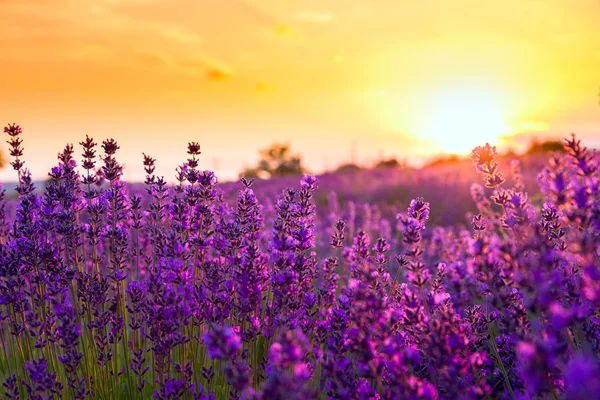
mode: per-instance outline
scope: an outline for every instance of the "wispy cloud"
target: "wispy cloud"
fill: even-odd
[[[263,93],[272,92],[276,90],[276,89],[275,85],[262,81],[260,81],[256,83],[256,87],[255,85],[257,91]]]
[[[108,7],[97,7],[93,10],[95,14],[102,17],[96,22],[91,22],[91,26],[99,28],[106,31],[132,31],[145,32],[150,34],[157,35],[165,39],[187,45],[196,45],[202,42],[203,38],[199,33],[177,24],[161,22],[154,20],[144,19],[140,19],[119,13],[119,12]]]
[[[70,54],[73,58],[77,59],[86,60],[92,59],[96,60],[107,59],[113,56],[114,52],[110,49],[106,47],[98,45],[90,44],[83,44],[85,45],[76,46],[70,49]]]
[[[170,39],[181,43],[190,44],[197,44],[201,43],[203,39],[200,35],[190,31],[177,26],[160,24],[148,25],[157,32],[167,39]]]
[[[186,45],[196,45],[202,42],[202,36],[197,32],[179,24],[164,22],[157,20],[136,18],[120,12],[115,2],[99,2],[85,6],[79,2],[67,1],[63,7],[58,7],[52,2],[38,2],[25,1],[21,2],[9,2],[4,5],[0,19],[1,24],[10,29],[14,36],[16,30],[20,30],[22,36],[27,35],[31,27],[23,28],[24,21],[34,29],[43,22],[43,26],[60,24],[61,30],[66,31],[77,31],[72,33],[79,35],[90,32],[101,32],[104,36],[108,33],[128,34],[137,32],[160,37],[164,39]]]
[[[250,1],[244,0],[233,0],[231,1],[237,5],[237,10],[248,18],[251,18],[267,28],[269,32],[274,33],[278,36],[297,39],[301,38],[301,34],[294,29],[285,21],[283,21],[279,18],[257,6]]]
[[[299,12],[295,15],[296,19],[303,22],[316,23],[329,23],[335,20],[335,15],[331,13],[327,12],[317,11],[304,10]]]
[[[192,73],[203,73],[207,80],[216,81],[221,81],[230,79],[233,75],[233,70],[231,66],[224,62],[210,57],[196,57],[194,58],[188,58],[176,60],[175,63],[177,66],[182,67]]]
[[[163,0],[104,0],[105,3],[116,5],[147,5],[160,3]]]
[[[222,69],[214,67],[208,69],[206,73],[206,77],[208,80],[215,81],[221,81],[226,80],[230,78],[230,73]]]
[[[170,60],[169,60],[164,56],[157,54],[149,52],[137,52],[134,56],[135,59],[145,65],[150,66],[165,66],[170,64]]]

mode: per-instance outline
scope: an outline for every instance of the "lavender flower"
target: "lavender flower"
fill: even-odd
[[[600,200],[599,156],[574,137],[565,142],[566,154],[551,154],[535,185],[531,166],[537,161],[526,157],[511,165],[511,188],[505,185],[496,148],[488,145],[474,149],[471,157],[487,188],[470,182],[474,176],[450,177],[428,169],[409,172],[392,169],[331,174],[263,180],[242,179],[242,183],[220,183],[213,172],[200,170],[200,144],[190,141],[174,185],[155,175],[155,159],[143,153],[144,185],[123,181],[123,166],[117,158],[119,146],[113,139],[103,141],[99,158],[96,142],[87,136],[82,142],[81,164],[75,163],[73,146],[66,145],[41,192],[36,192],[31,173],[24,167],[22,129],[13,123],[5,128],[18,181],[16,196],[0,188],[0,375],[6,399],[95,398],[115,397],[173,399],[366,399],[596,398],[599,394],[600,308]],[[406,210],[397,198],[413,198]]]
[[[230,327],[224,326],[221,327],[213,325],[203,337],[204,342],[207,348],[207,350],[211,358],[221,360],[226,360],[234,358],[242,347],[240,338]]]

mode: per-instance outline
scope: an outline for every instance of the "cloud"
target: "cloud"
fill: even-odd
[[[204,74],[207,80],[216,81],[222,81],[230,79],[233,74],[233,69],[229,65],[222,61],[217,59],[204,56],[206,57],[196,58],[180,59],[175,62],[176,65],[187,69],[191,72],[196,72],[203,71]]]
[[[304,38],[302,34],[288,25],[279,23],[272,27],[274,33],[278,36],[284,38],[298,41],[299,40],[303,40]]]
[[[268,25],[273,25],[277,23],[277,19],[271,15],[260,8],[245,0],[234,0],[232,1],[237,7],[237,11],[263,24]]]
[[[75,47],[70,52],[72,57],[79,60],[104,60],[109,58],[114,55],[113,51],[106,47],[92,44],[88,44]]]
[[[114,5],[142,5],[142,6],[146,5],[150,5],[159,3],[162,0],[104,0],[106,3]]]
[[[293,33],[292,29],[288,26],[284,24],[275,24],[273,30],[279,35],[283,36],[287,36],[293,34]]]
[[[301,38],[300,34],[288,24],[259,7],[248,1],[244,0],[231,0],[237,7],[237,11],[248,18],[252,19],[264,26],[271,32],[273,32],[278,36],[295,39]]]
[[[304,10],[297,13],[295,16],[296,19],[303,22],[316,23],[330,23],[335,19],[335,15],[327,12],[323,12],[315,11]]]
[[[155,31],[165,38],[186,44],[198,44],[202,42],[202,37],[195,33],[177,26],[173,25],[158,24],[153,24],[147,26]]]
[[[196,45],[202,42],[202,37],[197,33],[176,24],[162,22],[150,20],[144,20],[121,14],[109,8],[98,8],[94,9],[94,13],[99,15],[98,21],[104,21],[97,23],[92,22],[91,25],[102,30],[125,31],[133,31],[144,32],[162,37],[167,40],[180,43],[186,45]]]
[[[259,92],[263,93],[272,92],[276,89],[274,85],[266,82],[260,81],[256,83],[256,90]]]
[[[142,64],[150,66],[164,66],[169,64],[168,60],[164,57],[160,55],[148,52],[139,52],[135,54],[136,60],[140,61]]]
[[[207,80],[216,81],[222,81],[227,80],[231,77],[229,72],[224,70],[217,67],[212,67],[207,70],[206,75]]]
[[[98,32],[104,35],[108,33],[115,33],[121,36],[125,33],[144,33],[150,36],[157,36],[167,40],[185,45],[198,45],[203,39],[198,33],[179,24],[162,22],[158,20],[142,19],[127,15],[122,13],[117,4],[106,2],[98,2],[87,6],[72,0],[65,3],[69,6],[58,7],[50,2],[33,3],[28,1],[8,3],[8,7],[3,10],[4,15],[0,15],[0,24],[6,28],[16,23],[21,36],[27,35],[30,29],[34,29],[38,26],[46,27],[50,26],[59,28],[61,32],[71,31],[73,35],[82,36],[87,36],[89,32]]]

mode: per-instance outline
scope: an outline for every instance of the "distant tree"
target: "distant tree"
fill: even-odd
[[[527,154],[541,154],[551,152],[564,152],[564,146],[563,142],[556,140],[552,140],[541,142],[534,140],[530,145],[529,150],[528,148]]]
[[[451,154],[449,155],[442,155],[434,158],[429,161],[425,166],[426,167],[430,167],[449,164],[453,164],[461,161],[465,159],[455,154]]]
[[[342,164],[335,169],[335,172],[342,173],[352,172],[361,170],[362,168],[356,164],[349,162],[350,163],[346,163]]]
[[[385,160],[381,160],[376,164],[374,168],[398,168],[402,167],[402,163],[400,163],[397,159],[393,158],[392,158]]]
[[[0,169],[1,169],[7,166],[9,162],[9,160],[4,151],[5,150],[0,149]]]
[[[259,177],[260,178],[268,178],[289,175],[296,175],[304,173],[306,170],[302,163],[302,159],[299,155],[292,153],[291,149],[289,144],[274,143],[269,148],[261,150],[259,162],[256,167],[243,170],[241,175],[247,178]]]
[[[509,148],[503,155],[505,157],[513,159],[517,157],[518,155],[513,148]]]

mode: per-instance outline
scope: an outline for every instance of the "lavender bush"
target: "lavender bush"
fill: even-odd
[[[144,190],[124,184],[114,139],[98,144],[90,137],[81,142],[81,163],[78,169],[74,146],[64,147],[43,191],[37,192],[24,162],[20,126],[4,127],[19,184],[15,201],[0,195],[0,391],[6,399],[156,398],[163,399],[433,399],[597,398],[600,394],[600,230],[599,157],[574,138],[565,141],[566,155],[552,156],[539,175],[540,204],[529,199],[519,163],[511,166],[510,186],[500,171],[495,149],[488,145],[473,150],[472,159],[485,187],[475,183],[470,192],[475,202],[471,226],[429,227],[430,203],[416,197],[392,221],[376,206],[340,203],[333,192],[326,212],[316,213],[317,179],[306,174],[299,185],[258,201],[251,180],[242,179],[235,202],[228,201],[230,191],[220,189],[213,172],[199,170],[200,145],[189,143],[187,160],[177,169],[174,187],[154,174],[154,158],[142,155],[146,176]]]

